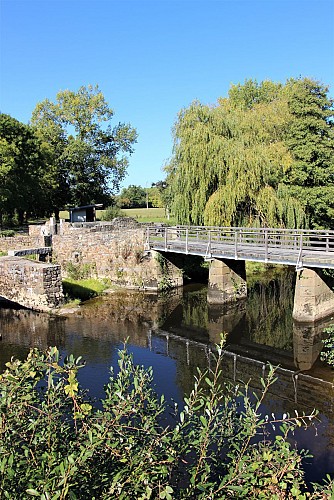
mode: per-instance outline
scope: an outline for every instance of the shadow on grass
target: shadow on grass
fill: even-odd
[[[71,283],[65,280],[63,282],[63,289],[64,295],[70,299],[80,299],[80,301],[85,301],[96,296],[100,294],[94,289],[84,285],[75,283]]]

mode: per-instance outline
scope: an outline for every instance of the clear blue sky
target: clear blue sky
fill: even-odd
[[[172,128],[179,111],[196,99],[206,104],[214,104],[219,96],[226,96],[231,83],[242,83],[246,79],[284,81],[290,77],[306,76],[313,77],[330,86],[332,97],[334,80],[334,0],[79,0],[1,0],[1,79],[0,110],[27,124],[36,103],[46,98],[53,100],[60,89],[77,90],[81,85],[98,84],[115,113],[114,122],[129,122],[137,129],[139,136],[135,152],[131,157],[127,176],[123,185],[136,184],[146,187],[165,177],[161,167],[172,154]]]

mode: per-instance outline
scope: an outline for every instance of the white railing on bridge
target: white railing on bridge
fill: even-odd
[[[330,230],[323,231],[313,230],[286,229],[272,228],[217,227],[201,226],[176,226],[172,227],[155,225],[147,227],[146,249],[156,249],[161,251],[200,255],[208,259],[216,257],[278,263],[293,265],[298,269],[305,267],[334,268],[334,231]]]

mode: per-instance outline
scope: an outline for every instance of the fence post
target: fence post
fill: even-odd
[[[164,237],[165,242],[165,251],[167,251],[167,227],[164,228],[165,232],[164,236],[165,238]]]
[[[238,260],[238,255],[237,251],[238,245],[238,231],[239,230],[235,229],[235,239],[234,237],[235,243],[235,247],[234,251],[235,255],[235,260]]]
[[[146,249],[149,250],[150,250],[150,229],[151,228],[147,227],[146,234]]]
[[[302,269],[303,265],[302,264],[302,259],[303,241],[303,232],[301,232],[300,235],[300,244],[299,253],[296,264],[296,270]]]
[[[189,229],[187,226],[186,231],[186,254],[188,254],[188,237]]]
[[[269,229],[265,228],[265,257],[265,261],[267,264],[268,260],[268,230]]]

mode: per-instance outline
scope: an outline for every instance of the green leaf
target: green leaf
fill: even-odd
[[[26,493],[31,496],[40,497],[41,495],[37,490],[33,489],[28,489],[27,488]]]

